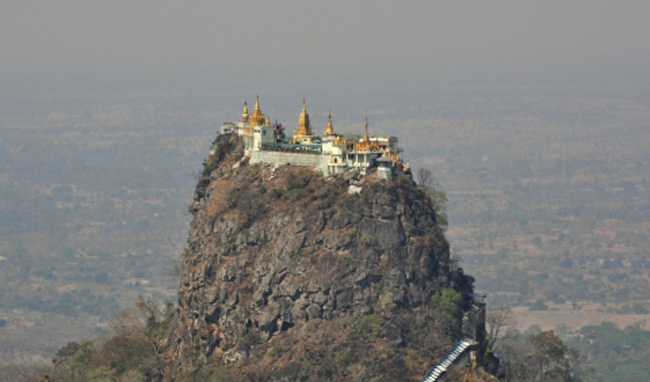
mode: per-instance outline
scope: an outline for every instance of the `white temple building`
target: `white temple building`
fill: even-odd
[[[317,167],[324,175],[341,174],[350,169],[357,168],[363,174],[367,174],[370,169],[377,167],[379,176],[384,179],[390,179],[396,173],[409,169],[401,162],[397,136],[376,136],[370,137],[368,120],[366,118],[364,135],[340,135],[335,132],[330,114],[328,118],[327,127],[322,136],[317,136],[312,128],[305,100],[298,119],[298,123],[292,135],[286,133],[282,124],[272,123],[261,111],[257,94],[253,113],[249,115],[247,103],[245,102],[241,120],[237,122],[226,122],[221,125],[221,134],[236,134],[245,139],[245,154],[250,157],[250,163],[263,163],[286,164]]]

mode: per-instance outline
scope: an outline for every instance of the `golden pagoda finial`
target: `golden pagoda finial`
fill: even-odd
[[[263,125],[266,119],[264,115],[261,111],[259,104],[259,96],[260,95],[256,94],[254,110],[252,114],[249,118],[249,133],[252,133],[252,129],[255,127]]]
[[[337,134],[333,128],[331,117],[331,110],[328,116],[328,118],[327,127],[324,133],[325,136],[333,136]]]
[[[248,122],[249,118],[247,102],[246,99],[245,99],[243,111],[242,116],[242,121],[244,122]]]
[[[259,103],[259,96],[256,92],[256,96],[255,101],[254,111],[261,112],[260,110]]]
[[[362,140],[355,145],[355,149],[365,151],[376,151],[380,149],[376,143],[371,143],[369,135],[369,129],[368,131],[369,124],[366,116],[365,125],[365,132]]]
[[[306,102],[304,97],[303,99],[303,107],[299,117],[298,125],[296,129],[295,136],[298,137],[302,136],[309,137],[313,136],[313,133],[311,127],[309,116],[306,110]]]
[[[368,129],[369,125],[367,116],[366,115],[365,124],[365,131],[364,135],[363,140],[364,143],[369,144],[370,142],[369,134]]]

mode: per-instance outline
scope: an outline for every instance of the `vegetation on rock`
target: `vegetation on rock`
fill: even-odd
[[[234,137],[224,136],[215,142],[190,208],[193,215],[186,254],[183,260],[178,312],[173,328],[166,339],[165,355],[170,361],[163,372],[164,378],[231,380],[274,378],[278,380],[417,380],[459,338],[461,315],[467,296],[472,290],[473,279],[454,267],[436,208],[431,198],[406,174],[388,182],[379,180],[374,173],[362,178],[352,170],[340,177],[325,178],[310,168],[245,163]],[[362,192],[356,196],[347,193],[349,185],[361,186]],[[235,147],[230,151],[224,150],[223,143]]]

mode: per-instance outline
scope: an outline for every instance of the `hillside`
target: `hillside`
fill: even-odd
[[[215,142],[198,183],[190,209],[193,216],[187,248],[182,261],[177,315],[171,331],[163,343],[165,358],[163,380],[205,379],[222,380],[273,377],[277,380],[341,380],[419,380],[434,361],[442,356],[460,336],[463,299],[472,289],[473,280],[450,262],[449,246],[436,220],[436,214],[430,200],[414,183],[410,175],[402,175],[391,181],[379,181],[374,173],[362,178],[352,170],[339,177],[325,178],[311,168],[263,164],[249,165],[242,156],[243,147],[236,137],[222,134]],[[348,194],[350,184],[362,187],[360,194]]]

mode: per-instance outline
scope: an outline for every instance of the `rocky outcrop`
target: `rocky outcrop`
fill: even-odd
[[[463,293],[470,291],[467,278],[450,268],[448,244],[439,226],[431,202],[406,174],[391,181],[381,181],[373,174],[363,177],[351,171],[339,177],[325,178],[313,169],[306,167],[248,164],[236,137],[220,136],[213,147],[203,177],[199,180],[190,210],[193,216],[186,252],[183,259],[176,325],[165,344],[169,358],[165,378],[169,380],[206,364],[242,369],[261,368],[278,380],[306,380],[283,376],[291,366],[297,375],[320,373],[323,380],[352,380],[384,370],[384,374],[396,373],[406,380],[424,375],[433,358],[441,355],[454,340],[455,332],[438,321],[430,301],[436,291],[450,287]],[[351,186],[362,189],[359,193],[348,193]],[[431,345],[436,340],[443,345],[439,349]]]

